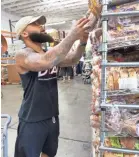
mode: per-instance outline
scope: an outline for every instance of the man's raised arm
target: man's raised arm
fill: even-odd
[[[29,71],[41,71],[52,68],[52,67],[57,65],[63,61],[70,50],[73,44],[76,40],[81,39],[84,35],[85,31],[89,28],[84,28],[84,26],[89,20],[84,18],[80,20],[79,20],[76,25],[70,32],[66,38],[60,43],[56,46],[51,49],[44,54],[42,53],[37,53],[33,52],[33,50],[29,49],[31,51],[26,52],[25,53],[23,49],[20,53],[19,52],[16,56],[16,64],[21,67],[24,68]]]
[[[85,53],[85,48],[87,43],[88,37],[88,33],[84,33],[84,35],[80,41],[77,47],[77,48],[72,47],[71,49],[64,60],[65,61],[63,61],[58,65],[61,67],[65,67],[73,65],[77,63],[83,55],[84,51]]]

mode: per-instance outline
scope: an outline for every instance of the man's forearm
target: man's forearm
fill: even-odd
[[[82,46],[79,44],[75,52],[73,52],[73,55],[71,52],[72,61],[71,59],[72,62],[70,63],[76,64],[80,59],[83,55],[83,54],[85,51],[85,46]],[[69,53],[69,55],[70,55],[70,54]]]
[[[61,44],[59,44],[50,50],[43,56],[44,60],[46,60],[52,64],[52,66],[56,66],[57,65],[64,60],[71,48],[76,39],[70,34],[64,39],[64,40],[59,43]]]
[[[64,61],[59,64],[60,67],[61,65],[61,67],[73,65],[77,63],[83,55],[83,54],[85,51],[85,46],[81,46],[80,43],[77,48],[75,49],[77,50],[71,50],[67,55]]]

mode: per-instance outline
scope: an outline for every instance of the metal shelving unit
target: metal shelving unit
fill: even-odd
[[[103,157],[103,152],[106,151],[120,153],[135,154],[139,154],[139,151],[137,150],[133,150],[118,148],[113,148],[105,147],[104,144],[104,140],[106,135],[105,120],[105,113],[107,108],[110,107],[131,108],[129,109],[139,109],[139,104],[130,105],[132,104],[127,105],[113,104],[109,104],[106,102],[107,98],[107,96],[113,96],[118,94],[119,92],[119,95],[126,95],[134,93],[139,93],[139,90],[134,91],[132,92],[131,90],[125,91],[127,90],[122,91],[118,90],[119,91],[114,91],[113,93],[106,90],[106,68],[109,67],[139,67],[139,62],[132,62],[114,63],[108,63],[107,59],[108,47],[107,37],[108,23],[108,17],[117,16],[139,16],[139,11],[118,12],[110,13],[108,11],[108,9],[109,5],[107,1],[108,0],[102,0],[103,7],[102,16],[102,26],[103,30],[102,37],[103,35],[102,42],[102,78],[103,78],[101,82],[101,125],[100,142],[101,142],[100,149],[100,156]]]

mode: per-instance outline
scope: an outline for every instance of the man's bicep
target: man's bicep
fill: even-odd
[[[45,70],[43,69],[42,68],[42,63],[41,56],[40,55],[36,53],[37,54],[30,54],[27,56],[25,58],[23,63],[26,69],[27,67],[27,69],[32,71],[36,71]]]
[[[18,57],[17,58],[17,62],[19,65],[20,66],[30,71],[39,71],[46,70],[48,68],[47,61],[43,60],[41,55],[36,53],[31,53],[29,54],[23,54]]]

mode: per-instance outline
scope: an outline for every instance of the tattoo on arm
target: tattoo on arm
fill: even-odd
[[[18,53],[16,59],[17,63],[24,68],[31,71],[40,71],[52,68],[54,66],[56,66],[65,59],[65,58],[73,44],[75,40],[72,36],[69,35],[59,44],[45,53],[44,54],[40,54],[35,52],[32,49],[28,48],[21,50],[22,51]]]
[[[78,45],[79,46],[75,49],[72,48],[65,58],[66,59],[59,64],[60,67],[69,66],[76,64],[80,59],[85,51],[85,47]]]

